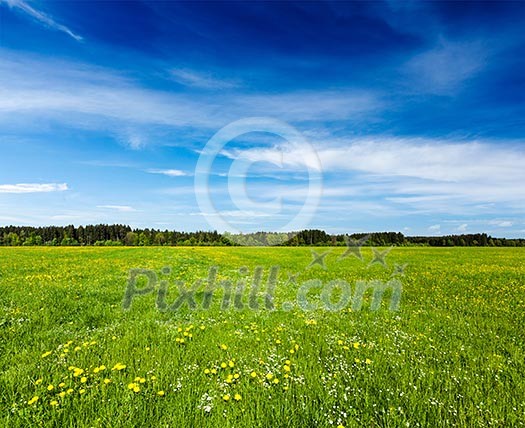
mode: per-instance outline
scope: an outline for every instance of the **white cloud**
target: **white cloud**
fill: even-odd
[[[466,205],[476,204],[478,208],[496,209],[498,204],[510,204],[515,210],[525,208],[525,188],[522,184],[525,180],[525,151],[518,144],[512,145],[502,142],[482,141],[462,141],[398,138],[374,138],[361,140],[337,140],[316,142],[317,154],[321,162],[325,176],[338,176],[337,184],[341,187],[341,177],[352,178],[347,187],[348,191],[358,191],[365,196],[374,193],[393,203],[409,205],[424,210],[451,212],[464,209]],[[313,161],[303,154],[308,152],[296,143],[285,143],[278,146],[263,148],[251,148],[222,153],[228,157],[245,159],[251,162],[275,162],[279,159],[287,168],[304,169]],[[333,181],[325,180],[325,189],[329,189]]]
[[[119,205],[98,205],[97,208],[107,209],[111,210],[115,210],[119,212],[132,212],[136,211],[133,207],[129,206]]]
[[[4,2],[11,8],[19,9],[37,21],[41,24],[47,27],[63,32],[67,34],[74,39],[78,41],[82,41],[84,39],[82,37],[76,34],[67,27],[57,22],[51,17],[43,12],[35,9],[26,2],[22,0],[0,0],[0,3]]]
[[[0,193],[14,193],[18,194],[29,193],[41,193],[50,192],[65,191],[69,189],[66,183],[58,184],[60,183],[21,183],[19,184],[0,184]]]
[[[189,175],[185,172],[181,170],[173,169],[150,169],[146,171],[149,172],[147,173],[166,175],[166,176],[175,177],[185,176]]]
[[[217,78],[209,73],[203,73],[188,69],[183,69],[179,68],[170,70],[170,74],[173,79],[178,82],[185,85],[195,87],[206,89],[230,89],[239,86],[235,82]]]
[[[143,137],[140,136],[136,134],[128,134],[124,141],[129,147],[135,150],[138,150],[146,146],[146,142]]]
[[[440,224],[437,224],[433,225],[428,228],[429,232],[433,233],[434,234],[440,234],[441,232],[441,226]]]
[[[456,228],[457,232],[461,233],[465,233],[467,230],[468,224],[464,223],[460,225]]]
[[[488,60],[489,53],[487,47],[476,41],[468,42],[453,42],[441,40],[437,46],[412,58],[404,67],[404,73],[408,75],[411,88],[416,88],[425,92],[440,94],[452,94],[461,84],[474,76],[483,69]]]
[[[513,222],[511,221],[493,221],[495,222],[490,222],[490,224],[495,225],[499,227],[511,227],[513,226]]]
[[[231,121],[248,116],[267,116],[268,112],[285,121],[307,121],[344,120],[348,124],[358,120],[371,111],[378,112],[382,105],[377,96],[370,92],[348,90],[334,91],[296,91],[279,94],[255,94],[224,92],[216,94],[212,103],[207,94],[192,94],[146,89],[126,77],[103,68],[56,60],[50,61],[28,55],[24,56],[0,49],[0,119],[9,124],[15,120],[22,124],[31,123],[30,117],[39,120],[57,120],[64,124],[71,124],[83,128],[110,129],[132,147],[140,147],[148,143],[154,125],[215,131]],[[217,106],[229,106],[224,109]]]

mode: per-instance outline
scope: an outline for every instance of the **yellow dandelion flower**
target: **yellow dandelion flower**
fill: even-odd
[[[220,347],[222,350],[226,350],[228,349],[227,345],[223,344],[221,344]]]
[[[286,360],[285,363],[285,364],[290,366],[291,365],[291,361],[290,360]]]
[[[267,381],[268,380],[272,380],[273,379],[273,375],[272,373],[268,373],[266,376]]]
[[[234,398],[236,401],[240,401],[242,399],[241,395],[237,393],[237,394],[234,395]]]
[[[361,361],[359,358],[355,358],[354,361],[356,363],[360,363]]]
[[[63,391],[58,394],[61,398],[64,398],[66,396],[66,392],[64,391]]]
[[[214,368],[212,369],[211,370],[212,375],[213,374],[217,374],[217,370]]]
[[[66,385],[64,384],[66,383],[63,382],[59,383],[58,387],[59,386],[61,388],[62,388]]]
[[[279,379],[277,378],[276,377],[273,381],[274,384],[278,384],[279,383]]]
[[[290,372],[291,370],[290,366],[289,365],[285,365],[284,368],[284,369],[286,372]]]
[[[106,386],[108,384],[111,383],[111,379],[105,378],[103,382]]]
[[[75,352],[77,352],[81,350],[82,348],[80,346],[76,346],[74,349]]]
[[[43,381],[43,380],[44,379],[40,378],[36,380],[35,383],[36,385],[40,385]]]
[[[370,364],[373,362],[371,360],[367,358],[365,361],[366,364]]]
[[[54,388],[55,387],[51,384],[49,385],[48,385],[47,389],[48,391],[52,391]]]
[[[338,340],[337,343],[339,345],[343,345],[344,342],[342,340]]]
[[[41,357],[44,358],[52,354],[52,351],[48,351],[44,353],[43,353]]]
[[[353,345],[354,348],[357,349],[359,348],[360,344],[358,342],[354,342]]]
[[[210,371],[207,367],[204,371],[204,374],[210,374]]]
[[[165,395],[165,391],[161,390],[157,392],[158,397],[159,396],[163,396]]]
[[[231,368],[233,368],[235,364],[234,363],[231,359],[228,363],[228,366]]]
[[[149,378],[153,381],[154,381],[158,378],[154,375],[153,375]]]
[[[121,363],[117,363],[112,369],[114,371],[120,371],[125,369],[126,367],[127,366]]]
[[[227,365],[224,361],[222,364],[221,362],[221,368],[223,368],[223,369],[227,367]]]
[[[84,372],[84,370],[80,368],[75,368],[73,374],[73,376],[77,377],[81,376]]]
[[[231,395],[227,394],[223,396],[223,400],[225,401],[229,401],[230,400],[230,396]]]
[[[138,385],[134,387],[133,390],[136,394],[137,393],[140,392],[140,388]]]
[[[35,396],[29,400],[28,403],[29,405],[33,405],[35,403],[39,400],[39,396]]]
[[[149,346],[145,348],[146,351],[150,351],[151,349]]]
[[[87,391],[84,389],[80,389],[79,392],[79,394],[83,394]]]
[[[254,371],[253,370],[250,374],[251,377],[253,378],[257,377],[257,373]]]
[[[239,379],[240,375],[241,374],[235,373],[233,377],[235,378],[233,379]]]
[[[83,377],[80,379],[81,383],[86,383],[87,381],[87,377]]]
[[[51,406],[58,406],[58,404],[59,404],[57,400],[52,400],[50,403]]]
[[[70,394],[74,392],[74,390],[70,388],[65,392],[68,394]]]

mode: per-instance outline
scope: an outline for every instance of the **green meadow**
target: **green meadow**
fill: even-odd
[[[189,247],[105,248],[4,248],[0,249],[0,426],[11,427],[388,427],[509,427],[525,425],[525,248],[393,248],[385,258],[386,266],[373,262],[372,248],[363,248],[363,261],[352,255],[341,257],[345,248],[314,248],[319,253],[329,251],[321,263],[311,265],[313,258],[310,248]],[[403,286],[399,310],[389,311],[390,294],[386,292],[379,310],[370,310],[371,296],[366,296],[361,310],[327,310],[320,301],[321,287],[311,289],[306,300],[318,308],[306,312],[297,305],[298,290],[306,281],[317,280],[320,285],[341,279],[355,288],[356,280],[388,282],[395,277]],[[121,308],[131,268],[149,269],[159,275],[153,292],[134,296],[128,311]],[[217,267],[217,280],[246,285],[243,295],[233,293],[226,308],[224,286],[211,295],[207,311],[202,308],[209,268]],[[196,289],[194,310],[184,300],[174,311],[169,308],[180,296],[179,287]],[[259,303],[257,311],[247,305],[255,271],[260,272],[262,286],[251,297]],[[276,276],[272,311],[267,308],[266,287],[272,266]],[[332,302],[340,301],[344,294],[336,287],[330,297]],[[168,310],[157,310],[160,289]],[[148,286],[142,275],[137,282],[138,290]],[[235,298],[244,308],[234,306]],[[160,271],[169,265],[170,273]]]

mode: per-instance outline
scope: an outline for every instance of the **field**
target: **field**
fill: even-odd
[[[125,426],[186,427],[396,427],[415,426],[508,427],[525,425],[525,248],[394,248],[386,258],[387,267],[374,262],[371,248],[363,248],[363,261],[351,255],[341,259],[344,248],[316,248],[316,252],[332,251],[321,262],[308,267],[313,260],[310,248],[181,248],[153,247],[145,248],[0,248],[0,426],[113,427]],[[235,295],[229,308],[222,308],[224,292],[215,292],[206,311],[201,306],[207,295],[201,286],[194,297],[199,307],[191,311],[187,300],[175,310],[158,311],[160,281],[153,293],[134,296],[129,311],[121,308],[131,268],[153,269],[168,288],[165,301],[170,305],[178,299],[178,279],[189,287],[198,279],[206,279],[211,266],[217,266],[217,280],[246,280],[248,289],[256,267],[262,266],[265,285],[272,265],[278,268],[273,311],[266,308],[264,288],[256,294],[259,310],[246,309],[249,291],[244,292],[244,309],[235,308]],[[327,311],[324,307],[304,312],[296,303],[297,290],[306,280],[343,280],[354,286],[357,280],[388,280],[395,277],[404,285],[399,310],[390,312],[388,291],[379,310],[371,311],[368,297],[360,310]],[[320,289],[309,292],[307,301],[316,303]],[[335,289],[331,302],[337,302],[342,295]],[[171,266],[171,273],[160,273],[164,266]],[[142,276],[137,287],[148,286]],[[398,267],[407,263],[403,274]]]

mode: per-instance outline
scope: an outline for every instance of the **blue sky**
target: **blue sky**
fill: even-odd
[[[181,230],[213,229],[219,217],[235,231],[280,230],[292,221],[334,233],[395,230],[412,236],[480,232],[505,237],[525,236],[525,3],[521,2],[247,2],[116,2],[0,0],[0,224],[32,225],[114,223]],[[303,138],[287,139],[261,130],[234,137],[216,156],[208,175],[209,188],[195,188],[196,166],[209,140],[227,124],[254,116],[291,125]],[[322,195],[318,204],[302,211],[312,181],[311,168],[322,175]],[[203,211],[198,202],[204,191],[212,202],[213,211]],[[246,174],[233,173],[240,165]]]

